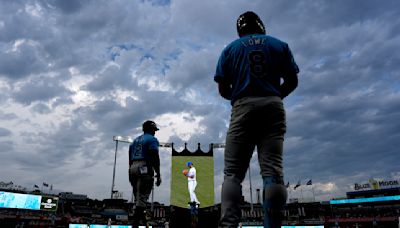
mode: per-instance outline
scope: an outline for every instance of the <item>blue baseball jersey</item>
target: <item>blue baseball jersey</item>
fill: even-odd
[[[158,152],[159,143],[157,139],[157,138],[150,134],[144,133],[144,134],[139,136],[130,144],[129,151],[129,159],[130,161],[137,160],[148,160],[150,156],[149,154],[149,150],[154,150]]]
[[[248,96],[270,96],[272,95],[281,96],[280,87],[281,79],[287,77],[296,76],[299,71],[298,67],[294,60],[288,44],[271,36],[260,34],[254,34],[241,37],[228,45],[222,52],[218,62],[214,79],[217,82],[221,82],[228,83],[232,87],[231,102],[232,106],[237,99]]]

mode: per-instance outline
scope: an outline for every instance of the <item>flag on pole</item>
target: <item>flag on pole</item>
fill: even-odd
[[[308,185],[312,185],[312,179],[311,179],[305,184]]]
[[[48,187],[50,186],[46,183],[44,182],[43,182],[43,186]]]
[[[301,186],[301,184],[300,179],[297,184],[294,186],[294,190],[299,187]]]

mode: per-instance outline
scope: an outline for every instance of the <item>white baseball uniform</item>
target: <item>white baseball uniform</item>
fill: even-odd
[[[195,202],[199,204],[201,204],[200,203],[196,196],[195,191],[197,185],[196,174],[196,169],[192,166],[189,170],[187,175],[188,179],[188,188],[190,196],[190,202]]]

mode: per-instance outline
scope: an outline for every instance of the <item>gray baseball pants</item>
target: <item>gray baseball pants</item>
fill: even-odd
[[[238,227],[241,218],[240,201],[242,194],[242,186],[241,184],[245,177],[254,149],[257,147],[258,159],[262,178],[274,177],[281,178],[278,184],[283,186],[283,174],[282,159],[284,135],[286,132],[286,120],[284,107],[281,98],[276,96],[270,96],[268,97],[245,97],[236,101],[232,107],[230,123],[226,138],[226,144],[224,158],[224,181],[222,186],[221,201],[221,217],[219,227]],[[264,184],[264,192],[266,187]]]

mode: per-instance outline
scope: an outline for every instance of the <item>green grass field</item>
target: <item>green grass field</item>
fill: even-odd
[[[188,188],[188,182],[187,177],[182,174],[182,169],[189,169],[186,165],[187,161],[192,161],[195,168],[196,168],[197,178],[196,196],[201,203],[200,207],[206,207],[214,205],[214,164],[213,157],[209,156],[172,156],[172,165],[171,194],[171,205],[187,208],[190,200]]]

